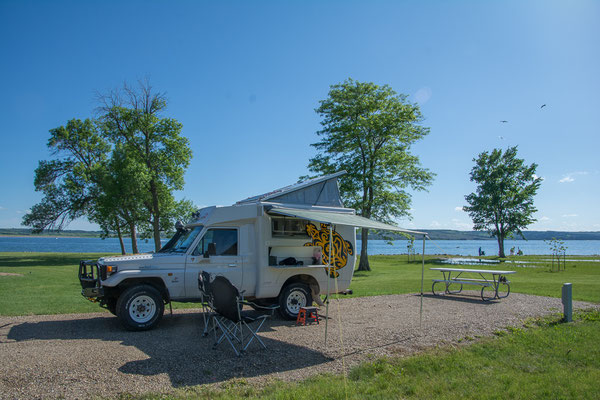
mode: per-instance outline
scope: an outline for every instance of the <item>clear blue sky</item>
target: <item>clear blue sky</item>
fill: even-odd
[[[329,86],[349,78],[389,85],[420,104],[431,134],[413,148],[424,166],[438,174],[428,193],[414,193],[411,220],[398,221],[403,227],[424,228],[471,229],[471,220],[459,208],[465,204],[464,196],[475,189],[468,177],[474,158],[482,151],[518,145],[521,158],[539,164],[538,175],[545,179],[535,201],[538,221],[530,230],[600,230],[600,131],[600,1],[242,1],[127,1],[0,1],[0,74],[2,93],[0,97],[0,227],[19,227],[23,213],[42,198],[33,188],[34,171],[39,160],[51,158],[46,146],[48,131],[73,119],[93,116],[96,94],[148,76],[156,90],[167,92],[169,107],[166,115],[181,121],[195,155],[186,175],[185,190],[176,196],[189,198],[200,206],[223,205],[291,183],[305,173],[320,124],[314,109],[327,95]],[[75,221],[69,229],[93,229],[86,221]]]

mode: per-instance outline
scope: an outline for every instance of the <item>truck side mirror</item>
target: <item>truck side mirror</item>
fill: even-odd
[[[216,244],[213,242],[209,243],[208,244],[207,252],[206,250],[203,255],[204,258],[208,258],[211,256],[215,256],[216,254]]]

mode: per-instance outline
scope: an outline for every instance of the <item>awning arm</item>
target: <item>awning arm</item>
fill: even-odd
[[[354,214],[315,210],[284,208],[274,206],[266,210],[270,215],[280,215],[294,217],[318,222],[330,225],[332,224],[336,225],[349,226],[379,230],[391,231],[422,235],[427,235],[426,232],[415,231],[401,228],[396,226],[365,218]]]

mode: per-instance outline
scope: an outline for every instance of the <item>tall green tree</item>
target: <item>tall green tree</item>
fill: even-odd
[[[123,89],[111,92],[108,96],[101,97],[100,115],[97,119],[71,120],[64,126],[51,130],[48,145],[55,159],[41,161],[35,173],[35,189],[44,193],[42,201],[32,207],[31,212],[24,216],[23,224],[33,227],[35,233],[47,229],[62,229],[64,225],[76,218],[83,217],[99,224],[105,236],[117,233],[124,254],[123,235],[131,235],[133,253],[138,253],[137,240],[138,232],[144,237],[154,237],[155,249],[161,249],[160,233],[172,231],[175,220],[181,218],[188,219],[194,207],[190,200],[175,201],[172,191],[183,189],[183,174],[190,161],[191,155],[188,138],[181,136],[182,125],[174,119],[160,118],[158,114],[166,108],[166,100],[163,94],[153,94],[148,83],[140,85],[139,91],[125,85]]]
[[[319,151],[309,162],[309,171],[319,173],[331,173],[346,169],[348,173],[340,178],[340,193],[346,205],[355,209],[364,217],[390,223],[393,218],[409,216],[411,196],[407,189],[424,190],[432,182],[434,174],[420,165],[419,158],[410,152],[412,144],[426,136],[430,130],[421,125],[423,118],[418,105],[409,103],[406,95],[397,93],[388,85],[381,86],[368,82],[364,83],[349,79],[339,84],[332,85],[327,98],[321,101],[316,111],[320,115],[322,128],[317,134],[322,140],[311,145]],[[370,270],[368,258],[368,229],[362,229],[361,257],[358,270]]]
[[[33,232],[40,232],[46,229],[62,229],[65,224],[77,218],[89,215],[96,205],[95,201],[101,190],[100,184],[102,172],[110,151],[110,144],[103,139],[99,132],[97,124],[92,120],[88,119],[84,120],[72,119],[66,125],[51,130],[47,146],[55,157],[54,159],[40,161],[35,173],[34,184],[36,191],[42,192],[44,196],[40,203],[34,205],[29,213],[24,216],[23,224],[33,227]]]
[[[178,205],[172,193],[175,190],[182,190],[184,183],[184,173],[190,162],[192,155],[188,139],[181,135],[182,125],[176,120],[169,118],[161,118],[161,113],[168,107],[164,93],[155,93],[147,82],[141,82],[137,89],[126,85],[121,89],[100,97],[102,105],[100,109],[104,133],[109,139],[123,146],[130,158],[130,162],[134,162],[143,167],[146,176],[144,192],[139,194],[150,217],[150,223],[156,251],[161,247],[160,234],[165,222],[171,222],[167,216],[173,214]]]
[[[116,231],[118,235],[127,234],[131,237],[133,254],[139,252],[137,243],[138,227],[146,225],[149,219],[147,210],[142,200],[148,178],[145,169],[128,154],[124,146],[117,144],[114,148],[107,166],[102,176],[102,190],[97,199],[96,214],[92,217],[93,221],[98,223],[106,235]]]
[[[495,149],[490,152],[483,152],[474,160],[475,164],[470,173],[470,180],[478,185],[475,192],[465,196],[468,206],[463,207],[473,220],[475,230],[486,230],[497,239],[499,250],[499,257],[505,257],[504,246],[504,239],[512,237],[515,233],[523,237],[522,229],[537,220],[532,217],[537,210],[533,204],[533,199],[541,183],[541,179],[535,175],[537,164],[526,165],[524,160],[517,157],[517,146],[510,147],[504,152],[500,149]]]

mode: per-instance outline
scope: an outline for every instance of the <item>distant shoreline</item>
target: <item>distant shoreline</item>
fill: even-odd
[[[110,236],[103,238],[101,236],[69,235],[32,234],[28,235],[24,234],[20,235],[12,234],[4,234],[0,233],[0,237],[27,238],[36,237],[40,238],[44,237],[49,238],[75,238],[84,239],[88,238],[103,239],[117,239],[117,236]],[[496,241],[496,238],[440,238],[432,237],[429,235],[431,240],[436,240],[469,241],[479,241],[483,240],[488,241]],[[560,240],[570,240],[585,241],[600,240],[600,233],[597,238],[579,238],[575,239],[569,238],[562,239],[556,238]],[[513,238],[505,240],[513,240],[525,242],[531,240],[549,240],[547,239],[543,239],[531,238],[523,240],[522,238]],[[369,235],[369,240],[387,240],[381,237],[373,235]],[[399,237],[397,238],[393,238],[392,241],[407,240],[407,238]],[[129,236],[124,236],[122,240],[131,240]],[[169,239],[169,237],[161,237],[161,240]],[[361,236],[357,235],[357,240],[361,240]],[[145,238],[138,238],[138,240],[148,240]],[[421,240],[418,237],[417,240]]]
[[[105,238],[102,238],[102,233],[97,231],[72,231],[66,230],[52,233],[46,232],[39,234],[33,234],[29,229],[11,228],[0,228],[0,237],[43,237],[66,238],[97,238],[102,239],[111,238],[119,238],[115,235],[111,235]],[[515,237],[507,240],[525,241],[534,240],[550,240],[555,238],[559,240],[600,240],[600,231],[580,231],[576,232],[560,231],[530,231],[524,233],[526,239],[524,240],[520,237]],[[432,240],[449,240],[470,241],[483,240],[496,241],[496,238],[490,237],[487,232],[477,231],[433,230],[428,230],[420,230],[428,233],[428,237]],[[376,232],[369,232],[369,240],[406,240],[406,237],[398,234],[387,234]],[[124,236],[123,240],[131,240],[130,236]],[[169,239],[171,236],[161,236],[161,239]],[[360,232],[356,236],[357,240],[361,240]],[[416,235],[416,239],[420,239],[420,235]],[[146,239],[138,237],[138,241]]]
[[[66,235],[58,234],[60,235],[42,234],[10,234],[0,233],[0,237],[16,237],[14,238],[21,237],[26,238],[33,237],[66,238],[97,238],[102,239],[102,237],[98,235],[99,236],[85,235]],[[118,238],[115,236],[110,236],[106,238]],[[129,237],[123,237],[125,238],[129,239]]]

